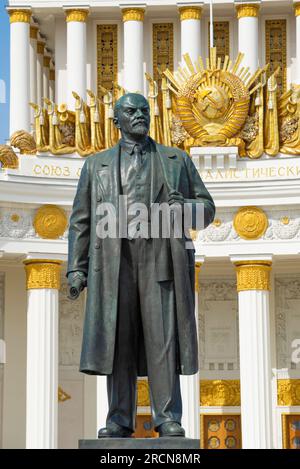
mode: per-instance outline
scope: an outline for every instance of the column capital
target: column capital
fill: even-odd
[[[44,54],[45,44],[46,44],[44,40],[38,40],[37,43],[37,54],[41,54],[42,55]]]
[[[32,13],[30,8],[23,7],[17,8],[8,7],[7,10],[8,13],[10,18],[10,23],[30,23]]]
[[[30,39],[34,39],[37,40],[39,27],[38,26],[34,24],[30,24]]]
[[[64,8],[66,16],[66,22],[86,22],[87,18],[89,14],[89,8]]]
[[[293,6],[294,8],[294,12],[296,17],[299,16],[300,16],[300,2],[294,2]]]
[[[248,258],[242,259],[237,260],[231,259],[236,267],[237,283],[237,291],[260,290],[270,290],[270,274],[272,263],[271,258],[267,259],[260,259],[258,255],[258,258],[252,260]]]
[[[182,21],[192,19],[200,20],[202,16],[202,8],[201,6],[197,6],[191,5],[179,6],[181,5],[177,3],[180,17],[180,21]]]
[[[25,266],[26,276],[26,289],[60,289],[60,271],[62,262],[61,260],[43,259],[28,259],[23,261]]]
[[[250,3],[241,3],[236,5],[237,18],[239,19],[245,17],[258,17],[260,5],[260,2],[256,2],[254,3],[248,2]]]
[[[123,22],[132,21],[138,21],[143,22],[144,20],[145,8],[127,7],[129,8],[122,8],[122,16]]]

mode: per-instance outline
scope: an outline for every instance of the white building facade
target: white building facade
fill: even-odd
[[[32,0],[20,2],[10,0],[8,8],[11,26],[10,136],[21,130],[26,132],[10,143],[14,153],[0,153],[0,356],[0,445],[4,448],[76,448],[80,438],[96,438],[97,429],[104,425],[107,405],[105,379],[80,374],[78,370],[84,310],[84,295],[74,303],[67,299],[66,269],[68,222],[79,176],[85,158],[78,151],[58,152],[32,150],[30,155],[23,135],[31,134],[37,139],[36,112],[28,105],[29,101],[41,107],[46,98],[57,105],[67,103],[61,113],[75,114],[78,109],[73,91],[84,101],[88,101],[87,89],[99,96],[109,83],[116,82],[122,88],[149,96],[151,83],[146,74],[159,81],[158,67],[179,70],[187,53],[194,64],[200,57],[210,56],[209,1],[199,2],[148,0],[144,2],[97,1],[81,2]],[[257,157],[240,157],[236,146],[195,145],[188,150],[217,206],[216,219],[211,226],[195,235],[196,261],[196,314],[199,333],[199,374],[181,379],[184,408],[183,422],[187,436],[201,439],[202,448],[300,448],[300,165],[297,143],[290,152],[265,150]],[[219,54],[234,62],[239,52],[245,53],[244,66],[252,73],[269,62],[273,72],[278,66],[277,84],[283,96],[293,83],[300,84],[300,6],[289,1],[238,2],[214,0],[214,44]],[[139,390],[137,436],[154,435],[151,423],[147,381],[141,378],[138,384]],[[109,104],[103,119],[109,119]]]

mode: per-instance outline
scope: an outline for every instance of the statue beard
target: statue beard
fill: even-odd
[[[132,134],[134,135],[141,136],[145,136],[147,135],[149,130],[148,126],[144,123],[138,123],[133,127],[133,131]]]

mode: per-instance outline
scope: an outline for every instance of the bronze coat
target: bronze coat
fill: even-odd
[[[80,367],[80,371],[90,374],[107,375],[112,373],[114,354],[118,304],[118,293],[121,241],[120,237],[99,239],[96,234],[96,226],[99,218],[96,214],[97,206],[103,202],[110,202],[118,209],[120,190],[119,162],[120,154],[119,142],[116,146],[88,158],[83,166],[71,215],[69,231],[69,249],[68,272],[81,271],[88,275],[88,287]],[[194,309],[194,249],[185,249],[185,237],[181,239],[155,239],[155,253],[156,278],[152,281],[174,280],[178,331],[179,357],[178,372],[182,374],[192,374],[198,371],[198,359],[197,338]],[[195,204],[204,203],[205,227],[213,221],[215,210],[214,203],[189,156],[178,148],[166,147],[151,140],[151,202],[167,202],[168,192],[173,189],[183,194],[186,201]],[[141,343],[138,375],[143,376],[147,375],[144,349]]]

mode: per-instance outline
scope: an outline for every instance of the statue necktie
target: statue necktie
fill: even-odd
[[[136,172],[139,172],[142,162],[142,149],[140,145],[138,144],[136,144],[134,148],[133,159],[133,166]]]

